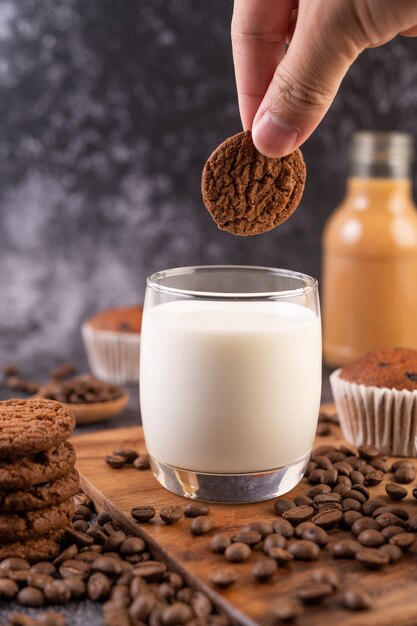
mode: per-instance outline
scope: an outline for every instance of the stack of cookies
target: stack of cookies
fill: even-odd
[[[66,529],[70,526],[74,511],[73,496],[78,491],[79,478],[75,466],[75,451],[67,440],[75,427],[75,416],[58,402],[46,399],[27,400],[13,399],[0,402],[0,560],[9,557],[19,557],[32,561],[54,558],[59,552],[61,539]]]

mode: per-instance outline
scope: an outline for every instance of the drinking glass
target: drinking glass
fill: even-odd
[[[301,480],[310,455],[318,419],[321,389],[321,326],[317,280],[303,274],[275,268],[240,266],[198,266],[173,269],[156,273],[148,278],[141,335],[140,380],[140,402],[145,439],[153,473],[162,485],[171,491],[190,498],[216,502],[251,502],[264,500],[286,493]]]

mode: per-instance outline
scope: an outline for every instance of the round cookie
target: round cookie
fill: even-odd
[[[0,513],[0,536],[2,542],[10,542],[25,541],[29,539],[40,537],[55,531],[62,530],[70,526],[74,511],[74,506],[72,498],[58,505],[50,506],[37,510],[18,513]]]
[[[61,550],[61,539],[64,532],[56,532],[36,539],[32,539],[24,542],[0,543],[0,561],[4,559],[13,557],[20,558],[33,562],[53,559],[58,555]]]
[[[66,441],[58,446],[45,451],[18,458],[0,461],[0,489],[6,490],[28,489],[34,485],[56,480],[67,474],[75,464],[76,456],[74,448],[70,443]]]
[[[8,513],[25,511],[39,509],[48,506],[56,505],[68,499],[76,493],[79,487],[79,476],[77,470],[73,469],[67,475],[55,481],[42,484],[31,487],[27,490],[5,491],[0,491],[0,513],[4,512]]]
[[[13,399],[0,402],[0,460],[41,452],[57,445],[69,437],[75,427],[75,418],[73,414],[56,401],[44,399],[33,399],[29,400]]]
[[[258,152],[253,143],[250,131],[244,131],[226,140],[211,155],[205,165],[202,177],[202,194],[204,203],[219,228],[235,235],[246,236],[264,233],[283,223],[296,210],[303,193],[306,176],[306,168],[300,149],[296,150],[287,156],[280,158],[268,158]]]

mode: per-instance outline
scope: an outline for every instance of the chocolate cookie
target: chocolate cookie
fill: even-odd
[[[0,402],[0,459],[14,458],[43,451],[57,445],[69,437],[75,427],[75,418],[73,414],[56,401],[44,399],[35,399],[27,400],[13,399]]]
[[[50,506],[37,510],[18,513],[4,513],[0,514],[0,536],[2,542],[11,542],[22,541],[43,536],[54,531],[61,530],[70,526],[74,510],[74,506],[72,498],[58,505]]]
[[[54,559],[59,553],[61,549],[60,543],[63,532],[52,533],[43,537],[22,542],[0,543],[0,560],[13,557],[22,558],[31,562]]]
[[[62,477],[69,472],[74,465],[76,457],[74,447],[68,442],[64,442],[58,446],[45,451],[18,458],[0,461],[0,489],[6,490],[28,489],[34,485],[38,485],[48,481],[54,481]]]
[[[77,492],[79,485],[79,476],[77,470],[72,469],[67,475],[53,482],[46,482],[42,484],[31,487],[27,490],[5,491],[0,491],[0,513],[7,512],[5,513],[19,512],[38,509],[48,506],[56,505],[67,500]]]
[[[219,228],[236,235],[245,236],[264,233],[283,223],[296,209],[302,196],[306,177],[306,168],[300,149],[282,158],[268,158],[259,153],[254,146],[250,131],[244,131],[226,140],[211,155],[205,165],[202,177],[202,194],[204,203]]]

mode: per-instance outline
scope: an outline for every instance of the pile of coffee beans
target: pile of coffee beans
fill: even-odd
[[[60,402],[78,404],[103,402],[114,400],[122,396],[124,392],[120,386],[100,381],[89,374],[85,374],[62,381],[58,380],[40,388],[39,393],[40,397],[56,400]]]
[[[180,574],[169,570],[166,564],[153,558],[143,538],[125,533],[107,512],[96,515],[92,500],[82,492],[75,497],[76,503],[73,529],[67,531],[62,551],[52,562],[44,561],[32,565],[22,558],[9,558],[0,562],[0,600],[16,600],[21,606],[41,608],[49,605],[63,605],[86,598],[103,604],[104,626],[130,626],[140,624],[152,626],[170,626],[186,624],[190,626],[230,626],[228,618],[217,613],[209,597],[203,593],[188,586]],[[62,614],[52,611],[46,611],[35,618],[19,613],[8,614],[9,624],[13,626],[66,626],[67,622]],[[202,516],[196,516],[194,522]]]
[[[122,450],[118,450],[114,451],[110,454],[105,455],[104,459],[108,466],[114,469],[119,469],[131,466],[138,470],[143,471],[150,469],[150,464],[148,456],[146,453],[142,454],[133,449],[126,449]]]

